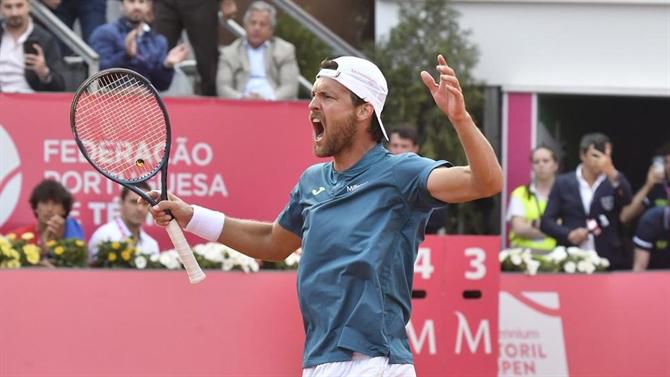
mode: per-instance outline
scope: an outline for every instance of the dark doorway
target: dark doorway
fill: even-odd
[[[646,178],[646,174],[655,152],[663,143],[670,142],[670,97],[639,97],[560,95],[538,95],[539,127],[547,131],[538,130],[538,144],[549,141],[558,144],[562,158],[562,172],[573,170],[579,163],[579,142],[582,135],[591,132],[602,132],[610,137],[614,145],[613,160],[616,167],[626,175],[635,191],[642,186]]]

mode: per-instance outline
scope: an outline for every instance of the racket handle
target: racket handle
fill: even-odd
[[[171,220],[166,229],[171,240],[180,258],[180,259],[186,270],[191,284],[196,284],[204,280],[206,276],[198,264],[181,228],[175,219]]]

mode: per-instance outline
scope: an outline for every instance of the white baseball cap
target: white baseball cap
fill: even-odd
[[[359,97],[373,106],[379,125],[386,140],[389,140],[381,119],[381,113],[383,109],[388,92],[386,79],[378,67],[373,63],[367,60],[361,58],[350,56],[344,56],[332,60],[338,64],[337,70],[329,69],[321,69],[315,78],[323,77],[327,77],[337,81]]]

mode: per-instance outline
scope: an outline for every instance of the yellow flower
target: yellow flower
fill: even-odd
[[[13,249],[10,249],[8,254],[9,258],[16,260],[20,260],[20,256],[19,252]]]
[[[132,253],[133,252],[129,249],[125,249],[121,254],[122,259],[126,261],[129,261],[131,257]]]
[[[59,246],[54,249],[54,253],[57,255],[61,255],[63,254],[65,250],[63,246]]]
[[[119,242],[115,241],[116,242],[112,242],[111,247],[115,250],[119,250],[121,246]]]
[[[114,252],[110,252],[108,255],[108,261],[112,262],[116,260],[117,258],[117,254]]]
[[[35,238],[34,234],[30,232],[26,232],[21,236],[22,240],[29,241]]]
[[[84,242],[81,240],[76,240],[75,243],[75,245],[79,247],[83,247],[84,246]]]
[[[34,265],[38,263],[40,259],[40,254],[39,249],[37,246],[33,245],[27,245],[23,247],[24,252],[26,256],[26,260],[31,264]]]
[[[0,248],[0,252],[3,254],[1,255],[10,256],[10,250],[12,250],[12,248],[10,246],[6,245],[1,245]]]
[[[10,233],[6,236],[8,240],[15,240],[16,238],[16,234],[12,233]]]
[[[50,248],[52,248],[58,243],[54,240],[50,240],[47,242],[47,246]]]
[[[20,261],[15,259],[16,260],[11,260],[7,261],[5,265],[6,267],[11,269],[14,268],[20,268],[21,266]]]

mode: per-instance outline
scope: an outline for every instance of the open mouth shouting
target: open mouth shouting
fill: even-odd
[[[310,116],[310,120],[312,124],[313,130],[313,139],[316,143],[317,142],[321,141],[323,138],[325,133],[325,129],[324,124],[320,116],[315,114],[311,114]]]

